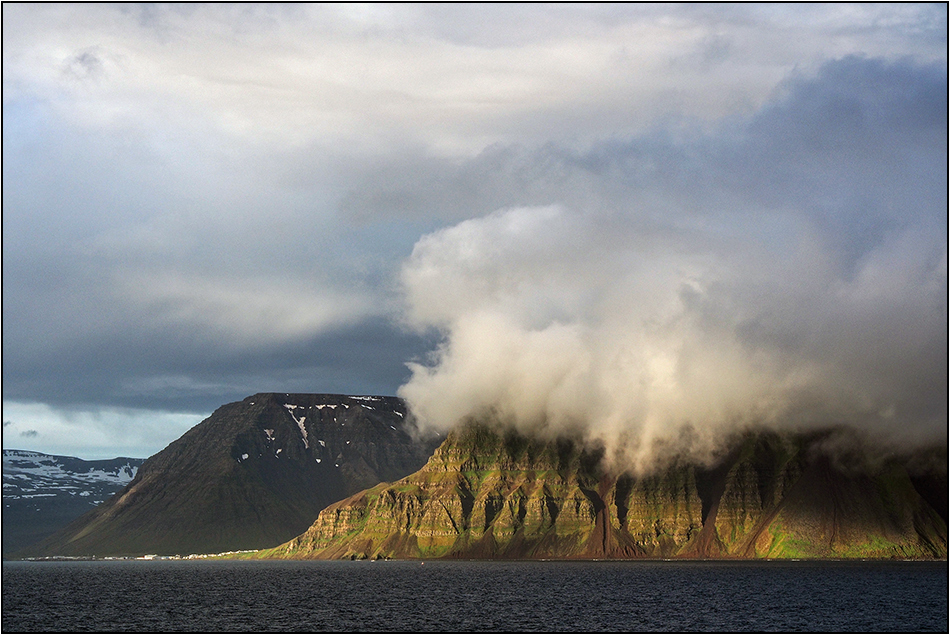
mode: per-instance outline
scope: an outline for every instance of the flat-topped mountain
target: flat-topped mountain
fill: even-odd
[[[681,461],[641,478],[604,471],[600,454],[567,440],[541,441],[481,425],[474,425],[452,432],[421,470],[394,483],[377,485],[326,508],[303,535],[257,556],[272,558],[733,558],[947,558],[947,447],[934,450],[926,462],[904,457],[869,459],[824,450],[841,430],[804,434],[748,433],[739,437],[716,464],[707,466]]]
[[[2,542],[4,555],[19,550],[48,536],[112,496],[132,480],[144,459],[123,457],[101,460],[84,460],[79,458],[12,449],[3,449],[3,487]]]
[[[41,543],[19,554],[26,556],[64,556],[216,553],[226,551],[256,549],[277,545],[305,531],[324,507],[353,493],[385,481],[394,481],[422,467],[438,442],[414,441],[406,424],[407,406],[398,398],[312,394],[263,393],[223,406],[160,452],[145,461],[130,484],[111,499]]]

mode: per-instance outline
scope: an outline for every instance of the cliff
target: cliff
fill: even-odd
[[[452,433],[419,471],[392,484],[381,484],[327,507],[305,533],[278,547],[256,554],[266,558],[558,558],[947,558],[946,448],[934,450],[924,469],[905,456],[873,459],[823,449],[839,431],[795,435],[758,431],[740,436],[715,465],[705,466],[680,460],[649,476],[613,475],[602,468],[601,453],[565,439],[542,441],[476,424]]]

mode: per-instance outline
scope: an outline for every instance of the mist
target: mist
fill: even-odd
[[[469,419],[492,419],[535,434],[578,433],[607,447],[608,455],[638,469],[648,468],[660,447],[704,458],[731,433],[755,426],[790,431],[846,425],[900,448],[947,439],[947,228],[946,71],[937,67],[849,58],[825,65],[813,77],[791,76],[762,108],[748,117],[674,134],[662,130],[573,152],[540,150],[535,155],[540,180],[556,171],[565,183],[596,183],[602,196],[587,196],[583,205],[555,192],[548,204],[509,207],[429,233],[418,241],[401,271],[406,323],[419,331],[434,330],[441,336],[439,347],[409,365],[413,377],[398,391],[410,404],[422,428],[445,431]]]

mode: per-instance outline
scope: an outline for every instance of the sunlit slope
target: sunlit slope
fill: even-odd
[[[824,452],[822,441],[842,431],[795,435],[758,432],[742,435],[716,465],[702,466],[681,461],[655,473],[637,478],[604,472],[599,455],[567,440],[540,441],[482,426],[471,426],[451,434],[420,471],[392,484],[381,484],[327,507],[305,533],[280,546],[257,555],[272,558],[912,558],[916,560],[947,557],[946,449],[935,450],[924,462],[896,457],[877,459]]]
[[[18,554],[26,556],[65,556],[217,553],[224,551],[258,549],[282,543],[305,530],[326,505],[383,480],[394,480],[422,467],[436,444],[414,442],[405,429],[406,404],[393,397],[353,397],[338,395],[263,393],[226,405],[143,464],[133,482],[115,496],[43,542]]]

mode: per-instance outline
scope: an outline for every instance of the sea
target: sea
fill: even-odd
[[[3,562],[2,569],[2,632],[235,632],[378,632],[382,633],[655,632],[948,632],[948,562],[838,562],[606,561],[584,562],[542,561],[238,561],[154,560],[134,561]]]

